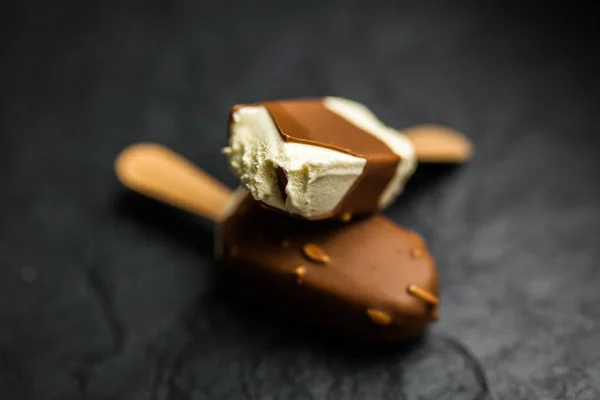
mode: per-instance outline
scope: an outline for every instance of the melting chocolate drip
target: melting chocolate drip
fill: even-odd
[[[286,187],[288,182],[287,171],[281,167],[277,167],[276,171],[278,180],[278,184],[283,201],[285,202],[287,198],[287,194],[285,190]]]

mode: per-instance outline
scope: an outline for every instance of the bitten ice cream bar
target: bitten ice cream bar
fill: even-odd
[[[370,213],[388,206],[401,191],[416,167],[415,152],[411,141],[400,132],[385,125],[367,108],[359,103],[346,99],[334,97],[312,99],[300,99],[262,102],[255,104],[234,106],[230,112],[228,146],[223,149],[228,158],[231,170],[257,201],[270,208],[314,220],[334,218],[346,221],[357,215]]]

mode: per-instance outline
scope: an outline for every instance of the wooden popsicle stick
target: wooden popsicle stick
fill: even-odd
[[[423,163],[463,163],[469,160],[473,152],[473,145],[466,136],[451,128],[442,125],[432,124],[423,124],[401,130],[401,133],[407,136],[411,141],[415,149],[418,162]]]
[[[121,151],[116,160],[114,166],[117,177],[128,188],[136,192],[217,222],[219,222],[224,209],[231,195],[231,190],[183,157],[161,145],[150,143],[133,144]]]

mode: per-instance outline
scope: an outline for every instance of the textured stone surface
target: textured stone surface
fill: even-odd
[[[389,2],[321,1],[311,10],[307,1],[288,9],[280,2],[202,2],[189,0],[135,5],[131,2],[20,3],[1,15],[0,113],[0,399],[486,399],[486,378],[497,399],[600,399],[600,184],[598,105],[600,101],[598,28],[584,11],[545,8],[542,13],[505,3],[492,9],[454,2]],[[236,300],[216,278],[211,224],[123,191],[114,178],[111,164],[118,151],[131,142],[153,140],[169,145],[232,186],[234,182],[221,155],[228,109],[233,103],[302,95],[340,95],[364,102],[392,126],[401,127],[424,121],[447,123],[471,136],[478,150],[472,163],[459,169],[421,167],[404,195],[385,214],[424,235],[439,265],[443,290],[441,320],[423,340],[386,355],[341,347],[312,337],[298,327]]]

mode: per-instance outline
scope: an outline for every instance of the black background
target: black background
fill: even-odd
[[[502,3],[492,7],[473,2],[309,1],[286,5],[282,1],[190,2],[19,2],[3,12],[0,93],[0,399],[486,399],[486,378],[496,399],[600,399],[600,205],[598,29],[590,9]],[[459,168],[421,166],[404,194],[385,214],[424,235],[438,263],[443,289],[441,319],[421,341],[386,354],[334,345],[237,299],[216,279],[210,223],[128,193],[118,185],[111,168],[115,156],[125,145],[144,140],[167,144],[231,186],[235,183],[219,150],[225,143],[226,113],[233,103],[307,95],[340,95],[365,103],[390,125],[400,128],[423,122],[441,122],[463,131],[476,143],[473,162]]]

